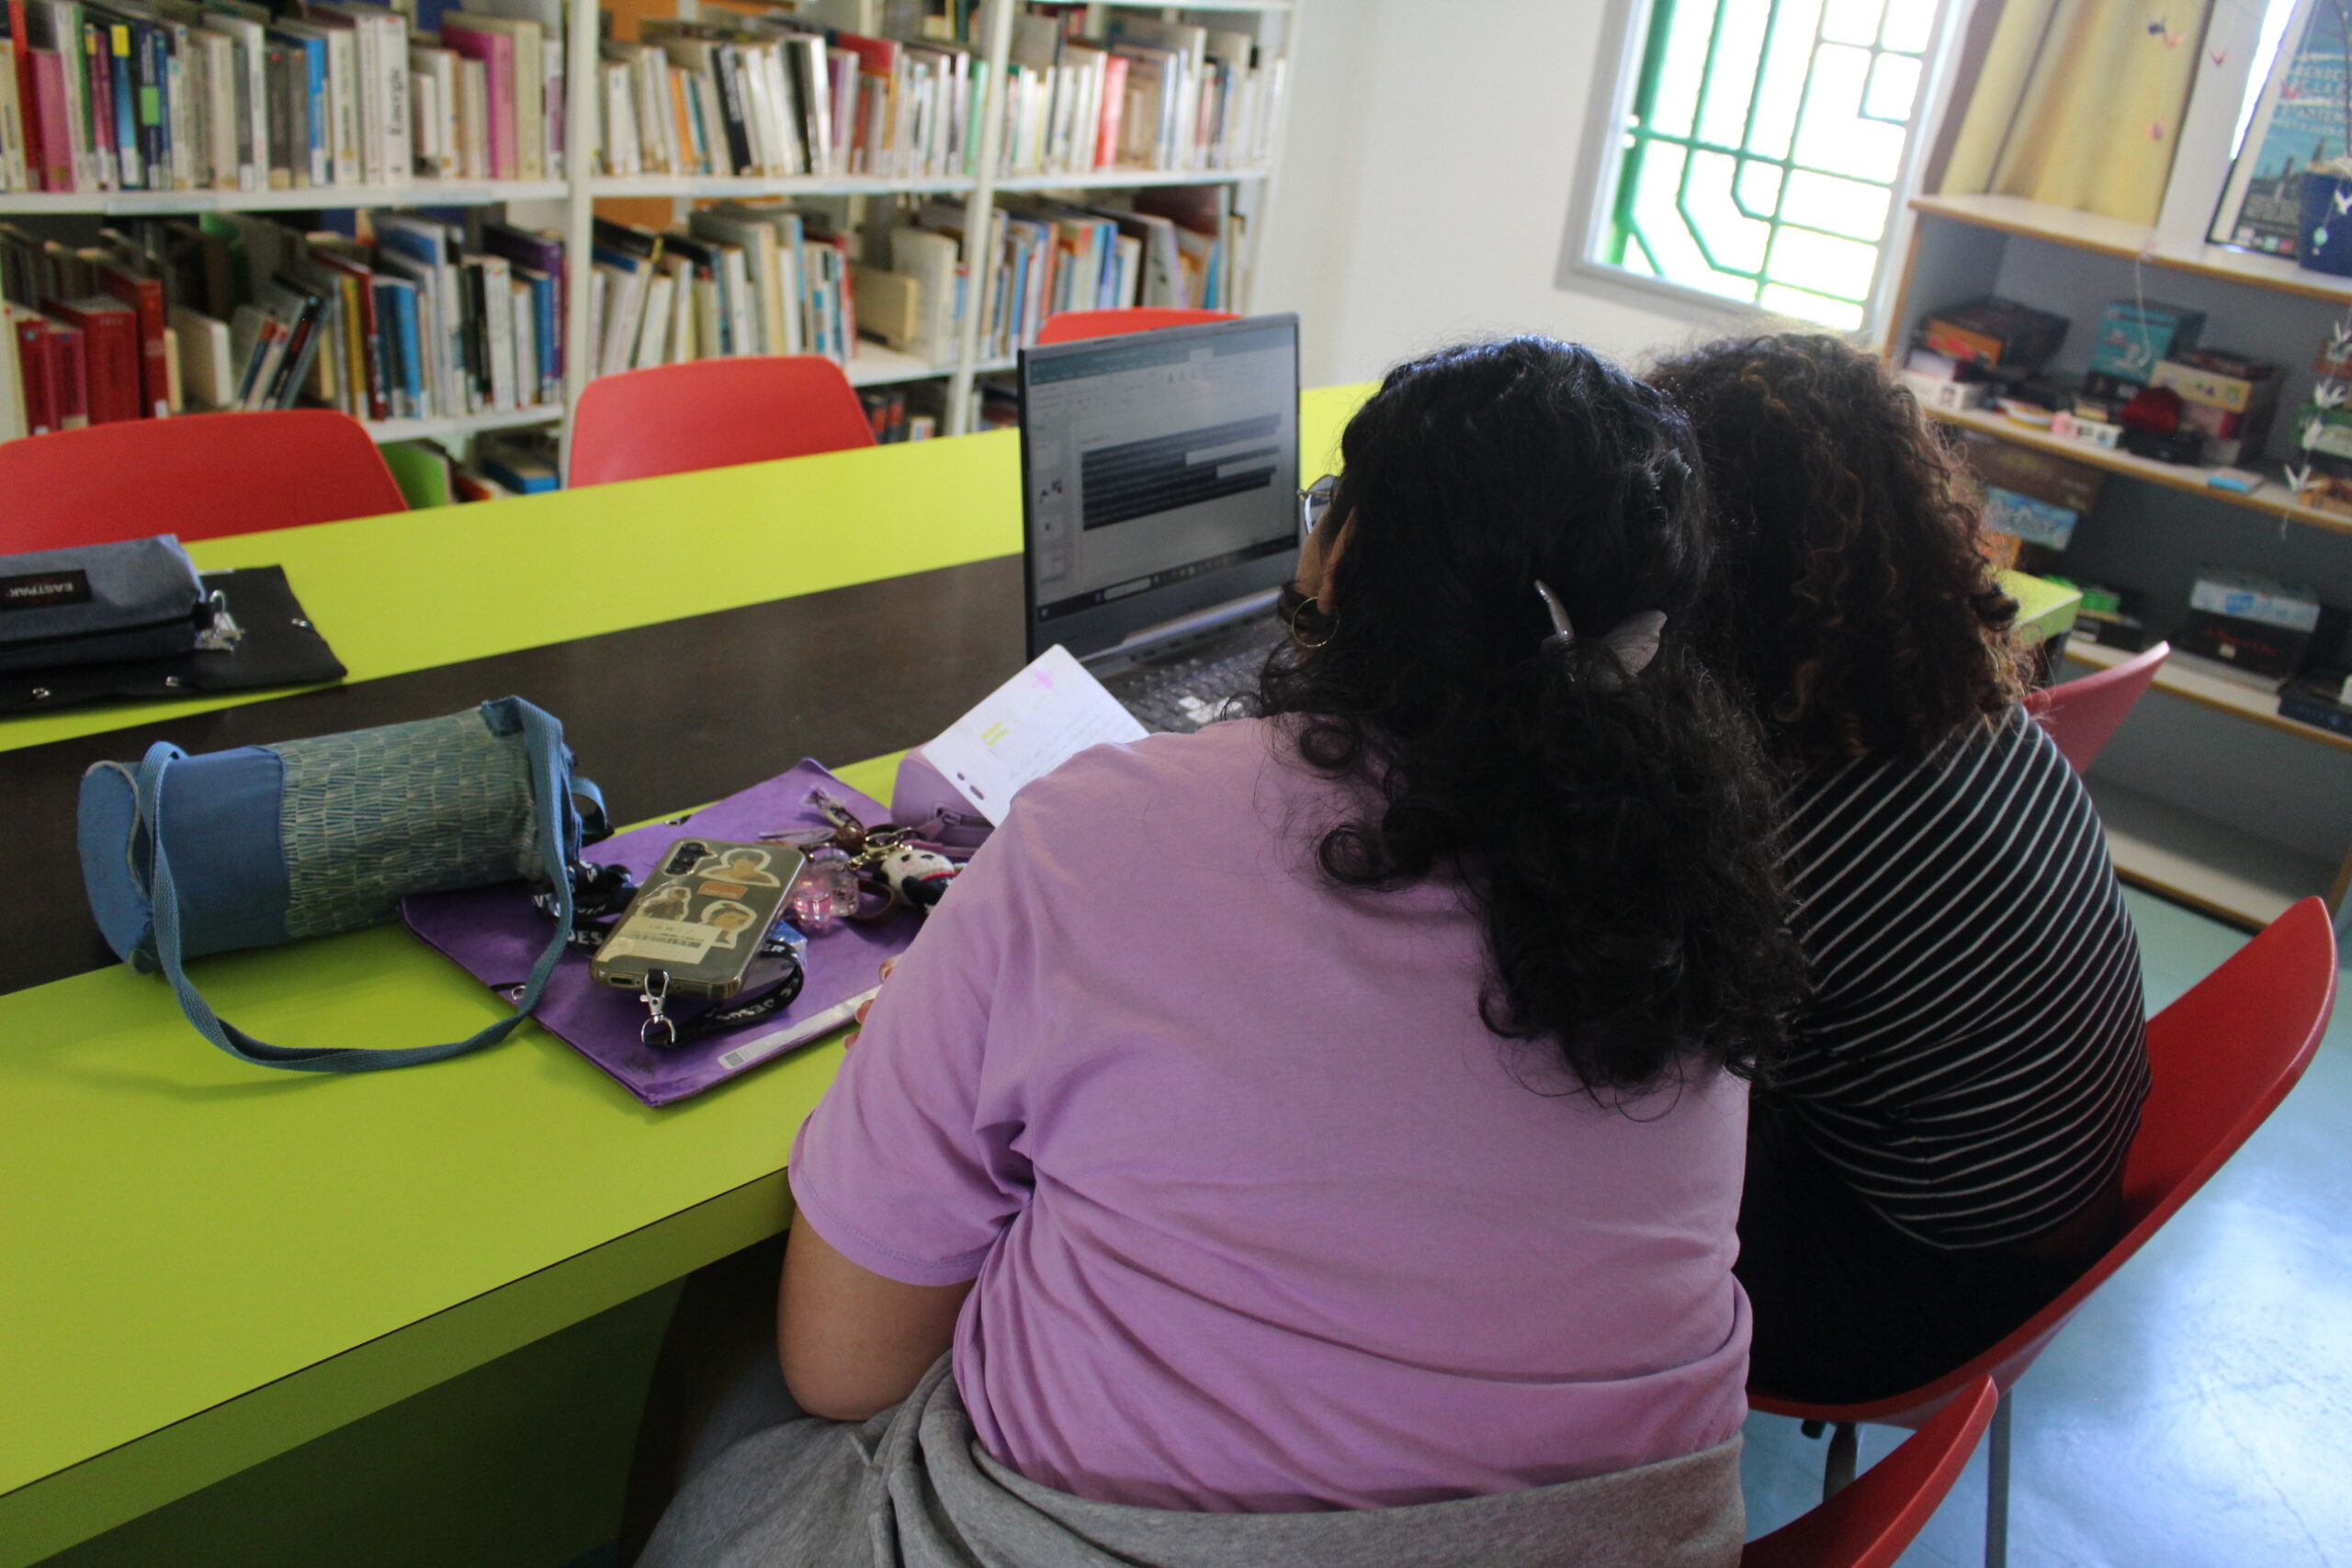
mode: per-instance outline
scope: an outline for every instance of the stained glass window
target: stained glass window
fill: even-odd
[[[1939,0],[1651,0],[1597,260],[1639,273],[1848,330],[1864,325],[1935,37]]]

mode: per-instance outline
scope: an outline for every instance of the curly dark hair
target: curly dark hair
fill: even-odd
[[[1439,874],[1456,882],[1487,925],[1491,968],[1480,1012],[1497,1034],[1555,1048],[1580,1089],[1596,1096],[1639,1093],[1679,1078],[1691,1064],[1751,1075],[1782,1037],[1802,964],[1785,927],[1776,863],[1774,785],[1751,720],[1690,648],[1690,622],[1711,554],[1706,502],[1686,424],[1662,396],[1582,347],[1525,336],[1447,349],[1394,369],[1345,430],[1342,474],[1326,526],[1350,531],[1331,573],[1336,611],[1327,619],[1307,608],[1302,628],[1312,649],[1278,651],[1262,676],[1258,710],[1287,721],[1306,764],[1362,786],[1369,808],[1322,833],[1316,849],[1322,873],[1347,888],[1391,888]],[[1577,630],[1597,635],[1644,610],[1668,615],[1660,652],[1634,677],[1596,635],[1556,641],[1537,581],[1555,590]]]
[[[1865,753],[1922,756],[1966,724],[2008,710],[2023,686],[2011,629],[2018,605],[1998,588],[1984,547],[1981,502],[1912,396],[1875,357],[1828,335],[1787,333],[1721,341],[1659,365],[1648,376],[1691,420],[1722,522],[1724,560],[1705,608],[1706,656],[1746,691],[1783,762],[1792,766]]]

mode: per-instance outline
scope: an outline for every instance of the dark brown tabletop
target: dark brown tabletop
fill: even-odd
[[[634,822],[704,803],[783,772],[806,756],[838,766],[926,741],[1022,666],[1020,558],[1002,557],[237,705],[159,723],[141,722],[137,705],[124,705],[120,728],[0,753],[0,794],[9,827],[0,845],[0,993],[38,985],[116,963],[87,913],[74,838],[80,775],[96,761],[136,761],[154,740],[168,740],[194,754],[436,716],[508,694],[523,696],[562,720],[581,773],[603,787],[614,822]]]

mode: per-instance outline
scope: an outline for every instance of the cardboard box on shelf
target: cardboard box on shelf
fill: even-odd
[[[2152,300],[2117,300],[2105,307],[2090,355],[2089,370],[2130,381],[2148,384],[2161,362],[2194,346],[2206,321],[2205,312]]]
[[[2260,574],[2221,566],[2203,567],[2192,585],[2189,602],[2190,609],[2303,632],[2311,631],[2319,624],[2322,604],[2315,591],[2306,586],[2283,582]]]
[[[1985,405],[1991,383],[1944,378],[1908,369],[1897,372],[1900,380],[1913,394],[1922,408],[1933,412],[1951,412],[1978,408]]]
[[[2054,551],[2066,549],[2081,513],[1996,485],[1987,485],[1984,524],[1988,527]]]
[[[1988,297],[1931,312],[1921,333],[1921,346],[1961,363],[2005,368],[2032,368],[2049,358],[2062,344],[2069,325],[2065,318],[2011,300]]]
[[[2260,458],[2277,408],[2281,378],[2275,366],[2218,350],[2196,349],[2160,363],[2153,385],[2175,391],[2183,400],[2185,419],[2210,437],[2206,454],[2209,460],[2230,467]]]

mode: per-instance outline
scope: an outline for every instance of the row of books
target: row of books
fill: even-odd
[[[598,103],[601,167],[610,175],[956,176],[976,174],[989,64],[969,47],[930,39],[866,37],[778,15],[706,20],[645,20],[639,40],[602,43]],[[1262,60],[1250,34],[1117,16],[1104,42],[1069,36],[1060,19],[1026,13],[1016,18],[1001,108],[1000,175],[1078,174],[1115,167],[1169,170],[1257,167],[1268,158],[1285,73],[1280,58]]]
[[[589,286],[591,336],[598,375],[695,359],[762,354],[816,354],[846,365],[853,355],[858,327],[852,295],[851,237],[822,217],[779,203],[724,203],[695,211],[684,223],[666,231],[597,219]]]
[[[0,191],[242,190],[402,185],[419,178],[560,179],[565,170],[564,0],[482,0],[443,15],[437,31],[414,29],[406,10],[370,0],[295,0],[274,8],[253,0],[17,0],[0,47]],[[976,173],[988,62],[960,43],[864,36],[773,12],[717,21],[647,19],[639,40],[602,42],[597,95],[598,167],[611,175],[954,176]],[[1063,18],[1018,16],[1001,107],[1001,175],[1255,167],[1268,157],[1284,63],[1263,57],[1248,33],[1117,16],[1102,42],[1071,36]]]
[[[130,237],[109,230],[91,247],[40,241],[12,225],[0,224],[0,289],[9,330],[0,348],[0,439],[170,413],[182,407],[183,360],[175,319],[164,281]]]
[[[1283,60],[1259,49],[1250,34],[1121,14],[1113,15],[1103,41],[1072,35],[1063,21],[1027,13],[1015,18],[1009,59],[1000,175],[1080,174],[1118,167],[1163,170],[1249,169],[1268,162],[1286,72]]]
[[[961,46],[834,31],[786,15],[775,14],[718,21],[646,19],[638,42],[606,39],[601,47],[598,117],[602,168],[611,175],[663,174],[761,176],[868,175],[891,177],[940,176],[968,172],[986,65]]]
[[[956,353],[972,292],[964,255],[967,208],[958,199],[932,198],[858,237],[829,214],[778,201],[720,203],[699,209],[668,232],[598,219],[589,289],[595,369],[601,375],[699,358],[764,353],[821,355],[847,367],[862,333],[934,366],[949,363]],[[1209,187],[1160,187],[1136,193],[1133,207],[1086,206],[1046,198],[1008,197],[991,209],[987,241],[998,261],[978,328],[983,357],[1002,357],[1035,341],[1046,319],[1062,311],[1144,305],[1228,308],[1234,297],[1229,226]]]
[[[17,312],[14,418],[0,420],[0,435],[42,433],[80,423],[216,410],[256,410],[317,403],[376,421],[554,406],[562,395],[562,256],[560,238],[504,224],[484,224],[480,247],[469,250],[457,228],[413,214],[379,214],[368,237],[309,231],[247,215],[218,214],[102,229],[94,246],[35,237],[16,225],[0,224],[0,288]]]
[[[448,11],[437,33],[413,30],[404,11],[368,0],[300,0],[278,10],[245,0],[20,0],[7,7],[12,31],[0,45],[0,188],[60,192],[281,189],[354,185],[401,186],[421,177],[554,178],[563,171],[562,0],[482,0],[481,12]]]
[[[40,235],[0,222],[0,291],[13,307],[0,399],[0,438],[107,420],[316,403],[370,420],[451,417],[560,406],[565,383],[567,265],[560,235],[491,220],[471,231],[423,213],[375,212],[346,234],[243,212],[138,220],[100,228],[94,245]],[[598,219],[586,276],[594,375],[719,355],[812,353],[850,365],[862,333],[935,366],[954,359],[973,295],[964,258],[967,204],[935,198],[889,210],[860,235],[848,231],[841,204],[721,203],[696,210],[668,232]],[[1128,208],[1010,196],[988,213],[997,273],[977,324],[983,358],[1007,357],[1060,311],[1144,305],[1230,306],[1234,234],[1211,186],[1138,191]]]
[[[990,238],[997,258],[995,277],[979,328],[982,357],[1004,357],[1035,341],[1046,318],[1065,311],[1143,306],[1231,309],[1238,295],[1232,264],[1238,220],[1220,211],[1213,187],[1159,187],[1136,192],[1131,207],[1085,205],[1048,198],[1008,198],[998,206]]]

